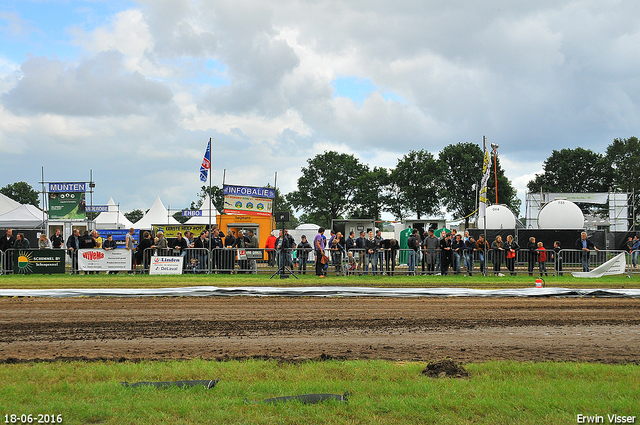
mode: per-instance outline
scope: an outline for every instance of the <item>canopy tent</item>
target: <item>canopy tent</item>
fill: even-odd
[[[27,204],[28,205],[22,205],[15,209],[0,216],[0,227],[6,228],[29,229],[43,228],[44,222],[48,216],[35,206]]]
[[[202,216],[195,216],[190,218],[185,224],[190,225],[209,225],[210,213],[211,215],[211,224],[216,224],[216,217],[218,212],[214,205],[212,204],[208,195],[206,195],[200,208],[202,212]]]
[[[133,227],[140,229],[152,229],[153,225],[180,225],[180,223],[168,214],[168,210],[167,210],[158,196],[151,208],[139,221],[133,224]]]
[[[107,204],[109,211],[100,213],[94,222],[97,229],[127,229],[135,226],[130,222],[118,208],[117,204],[114,202],[113,198],[110,198]]]
[[[7,213],[21,206],[21,204],[5,195],[1,193],[0,194],[0,215]]]

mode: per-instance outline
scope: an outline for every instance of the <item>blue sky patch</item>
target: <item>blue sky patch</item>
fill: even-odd
[[[383,98],[387,101],[398,101],[405,105],[408,103],[394,92],[382,92],[370,79],[363,79],[353,76],[341,76],[330,83],[334,89],[334,97],[347,97],[355,102],[362,103],[373,91],[380,91]]]

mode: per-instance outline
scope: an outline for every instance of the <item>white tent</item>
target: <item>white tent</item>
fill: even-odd
[[[214,205],[210,202],[210,198],[208,195],[203,199],[203,203],[200,209],[202,212],[202,216],[195,216],[190,218],[185,224],[192,225],[209,225],[210,213],[211,215],[211,224],[216,224],[216,217],[218,212]]]
[[[0,215],[7,213],[21,206],[21,204],[14,200],[1,193],[0,194]]]
[[[47,215],[43,213],[40,209],[32,205],[22,205],[17,208],[0,216],[0,227],[6,228],[33,229],[40,228],[44,226],[43,220],[47,220]]]
[[[119,210],[117,205],[111,197],[107,204],[108,208],[108,212],[101,212],[95,220],[95,225],[97,229],[127,229],[135,226],[124,216],[124,214]]]
[[[138,222],[134,223],[133,227],[140,229],[152,229],[153,225],[180,225],[180,223],[171,216],[168,215],[168,211],[158,196],[151,208]]]

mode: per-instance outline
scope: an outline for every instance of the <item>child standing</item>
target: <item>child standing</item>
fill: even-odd
[[[539,266],[540,276],[542,276],[543,271],[546,277],[547,275],[546,263],[547,259],[547,254],[542,242],[538,242],[537,247],[538,245],[538,260]]]

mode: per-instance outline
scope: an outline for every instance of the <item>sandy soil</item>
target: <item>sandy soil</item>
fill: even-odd
[[[182,359],[195,358],[218,359],[257,357],[293,361],[314,358],[377,359],[429,361],[447,356],[462,362],[496,359],[613,362],[638,362],[640,358],[640,299],[562,298],[525,299],[515,298],[287,298],[268,297],[187,298],[0,298],[0,362],[65,359]]]

